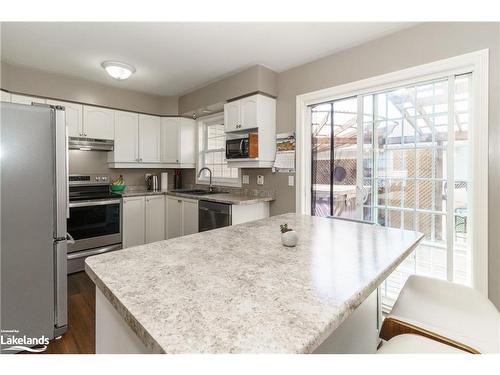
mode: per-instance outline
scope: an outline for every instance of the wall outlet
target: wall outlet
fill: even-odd
[[[288,186],[289,186],[293,187],[294,185],[294,177],[296,176],[291,175],[289,176],[288,177]]]
[[[257,185],[264,185],[264,176],[262,175],[258,175],[257,178]]]
[[[245,184],[249,184],[249,175],[243,175],[242,178],[242,183]]]

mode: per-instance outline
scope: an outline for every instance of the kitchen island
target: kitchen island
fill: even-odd
[[[265,353],[358,352],[375,352],[377,343],[378,311],[377,288],[415,248],[423,237],[420,233],[365,224],[296,214],[285,214],[265,219],[131,248],[122,251],[86,258],[86,272],[96,285],[96,353]],[[300,239],[296,247],[288,248],[281,245],[279,225],[285,223],[296,231]]]

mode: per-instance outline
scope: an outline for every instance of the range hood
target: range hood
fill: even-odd
[[[114,148],[114,141],[112,140],[95,139],[89,138],[69,137],[69,149],[72,150],[95,151],[112,151]]]

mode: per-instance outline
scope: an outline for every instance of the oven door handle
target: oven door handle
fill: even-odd
[[[108,252],[122,249],[122,244],[114,244],[116,245],[112,245],[99,248],[81,251],[70,253],[67,255],[67,259],[70,260],[96,255]]]
[[[121,199],[114,199],[110,200],[102,200],[94,201],[74,202],[70,203],[69,206],[71,208],[78,207],[82,207],[99,206],[113,204],[117,204],[121,203]]]

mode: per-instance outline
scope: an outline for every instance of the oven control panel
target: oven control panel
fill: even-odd
[[[107,175],[69,175],[69,185],[73,186],[76,185],[105,185],[109,184],[110,180],[109,176]]]

